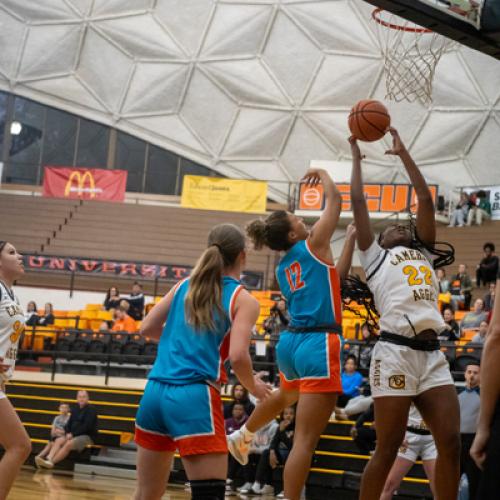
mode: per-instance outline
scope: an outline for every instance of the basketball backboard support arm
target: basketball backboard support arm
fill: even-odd
[[[368,3],[381,8],[456,41],[471,48],[482,52],[495,58],[500,60],[500,31],[486,33],[473,27],[473,26],[425,3],[414,0],[364,0]]]

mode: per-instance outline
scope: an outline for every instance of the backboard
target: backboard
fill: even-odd
[[[365,0],[370,4],[388,11],[456,41],[500,60],[500,0]]]

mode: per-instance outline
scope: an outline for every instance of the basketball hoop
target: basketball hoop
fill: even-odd
[[[398,102],[405,100],[412,102],[419,100],[425,105],[432,101],[432,85],[436,66],[445,50],[452,43],[448,39],[430,30],[377,7],[371,15],[377,26],[377,33],[384,60],[384,70],[386,81],[386,98]]]

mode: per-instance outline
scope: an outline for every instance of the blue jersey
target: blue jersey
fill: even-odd
[[[195,330],[187,321],[185,309],[185,300],[189,287],[189,279],[185,280],[178,285],[171,304],[166,324],[161,336],[156,360],[148,378],[154,380],[176,385],[188,384],[205,381],[219,383],[227,381],[223,364],[229,356],[229,335],[233,313],[235,299],[243,287],[236,279],[226,276],[223,278],[222,307],[226,315],[222,316],[214,311],[215,327],[214,331],[206,330]]]
[[[309,240],[303,240],[296,243],[281,259],[276,270],[277,279],[282,293],[286,299],[291,319],[290,325],[294,327],[310,327],[318,325],[342,324],[341,310],[340,282],[335,266],[326,262],[314,254],[309,245]]]

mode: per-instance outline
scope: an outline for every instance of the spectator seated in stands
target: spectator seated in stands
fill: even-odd
[[[237,402],[233,402],[231,409],[231,417],[225,419],[225,429],[226,435],[228,435],[235,431],[240,429],[247,420],[248,416],[245,411],[244,404]],[[242,468],[242,467],[230,453],[228,459],[228,468],[226,484],[226,490],[229,492],[233,491],[232,485],[236,477]]]
[[[448,279],[446,277],[446,272],[444,268],[438,268],[436,272],[436,276],[438,281],[439,293],[441,294],[445,294],[450,293],[450,283]]]
[[[376,433],[374,425],[370,427],[364,426],[364,422],[374,422],[374,407],[373,402],[368,409],[360,415],[351,429],[350,433],[354,441],[361,453],[368,455],[372,451],[375,449],[376,437]]]
[[[37,307],[35,302],[34,301],[30,301],[27,305],[25,316],[25,325],[28,326],[36,326],[38,323],[39,317]]]
[[[40,317],[38,321],[38,325],[43,326],[48,326],[53,325],[55,321],[55,317],[53,313],[53,305],[50,303],[46,303],[44,309],[44,316]]]
[[[272,421],[257,431],[253,438],[250,448],[249,455],[249,461],[242,469],[244,484],[237,491],[242,495],[244,495],[259,491],[261,490],[261,484],[256,481],[256,475],[258,464],[264,452],[268,452],[273,438],[278,428],[278,422],[275,420]]]
[[[65,436],[58,437],[55,441],[46,459],[39,459],[39,466],[50,469],[56,464],[68,456],[71,451],[81,452],[88,446],[93,444],[98,432],[98,419],[97,412],[94,406],[89,403],[89,393],[85,390],[79,390],[77,393],[77,404],[71,407],[71,415],[65,427]]]
[[[246,415],[250,416],[256,406],[250,401],[248,392],[241,384],[237,383],[232,388],[231,396],[232,400],[229,404],[224,407],[224,418],[226,419],[231,418],[232,414],[232,409],[235,404],[242,404],[244,408]]]
[[[274,495],[274,488],[272,484],[273,474],[273,470],[279,467],[283,467],[292,448],[295,428],[295,407],[287,407],[282,412],[279,425],[274,435],[269,448],[262,453],[257,468],[255,482],[251,489],[251,494]]]
[[[355,356],[348,356],[344,364],[344,368],[341,376],[343,392],[338,398],[337,403],[338,408],[344,408],[349,400],[352,398],[360,395],[360,388],[363,382],[363,376],[357,370],[357,364]]]
[[[495,297],[496,286],[496,282],[491,282],[489,286],[489,291],[484,297],[484,307],[485,311],[489,313],[489,312],[493,310],[494,303]]]
[[[467,221],[467,225],[471,226],[475,219],[477,225],[481,225],[484,218],[488,220],[491,216],[491,204],[485,192],[481,189],[476,195],[475,203],[471,206],[468,214]]]
[[[351,398],[344,408],[336,407],[332,417],[337,420],[348,420],[356,418],[367,410],[373,402],[369,382],[361,386],[361,395]]]
[[[282,299],[278,300],[270,311],[270,316],[264,320],[263,327],[266,334],[279,334],[288,324],[290,319],[289,314],[286,307],[286,302]]]
[[[454,341],[459,340],[460,336],[460,325],[456,322],[454,312],[451,307],[446,307],[443,311],[443,316],[445,323],[446,329],[439,333],[438,340],[445,341]]]
[[[104,302],[104,307],[106,311],[107,311],[118,308],[119,305],[121,300],[118,288],[116,287],[110,287],[107,292]]]
[[[236,430],[239,430],[247,420],[248,416],[245,411],[245,408],[243,404],[236,401],[232,406],[231,414],[230,418],[225,419],[225,426],[226,434],[230,434]]]
[[[469,343],[470,344],[484,344],[488,331],[489,326],[488,322],[484,320],[480,323],[478,332],[474,335]]]
[[[64,437],[66,433],[65,427],[70,417],[70,407],[68,403],[60,403],[59,408],[59,414],[53,419],[49,441],[43,449],[35,458],[35,463],[38,468],[42,467],[42,462],[48,455],[51,450],[55,440],[61,437]]]
[[[376,342],[378,341],[378,336],[369,326],[365,321],[361,328],[361,334],[364,344],[355,347],[359,347],[357,351],[359,362],[359,368],[364,370],[368,370],[371,362],[372,352]]]
[[[111,330],[115,332],[120,332],[135,333],[137,329],[136,324],[133,318],[127,313],[128,305],[126,301],[122,301],[118,307],[115,311],[115,320],[113,326]]]
[[[483,284],[486,286],[495,281],[498,273],[499,265],[499,261],[498,256],[495,255],[495,244],[488,242],[483,245],[484,256],[476,268],[476,283],[479,288]]]
[[[467,218],[470,206],[470,202],[469,197],[466,192],[462,192],[460,196],[460,200],[456,205],[451,215],[449,227],[455,227],[453,226],[463,227]]]
[[[473,310],[466,314],[462,319],[460,327],[461,327],[461,333],[465,330],[479,330],[479,327],[482,321],[487,321],[488,315],[484,310],[484,303],[482,299],[479,298],[475,300]]]
[[[137,282],[135,282],[132,287],[132,291],[129,297],[124,299],[129,303],[130,307],[128,313],[135,321],[140,321],[144,318],[145,299],[143,291],[142,285]]]
[[[469,275],[468,276],[466,265],[460,264],[458,267],[458,273],[453,276],[451,280],[450,290],[451,294],[451,303],[455,312],[461,305],[464,310],[469,310],[472,296],[471,294],[472,288],[472,281]]]

